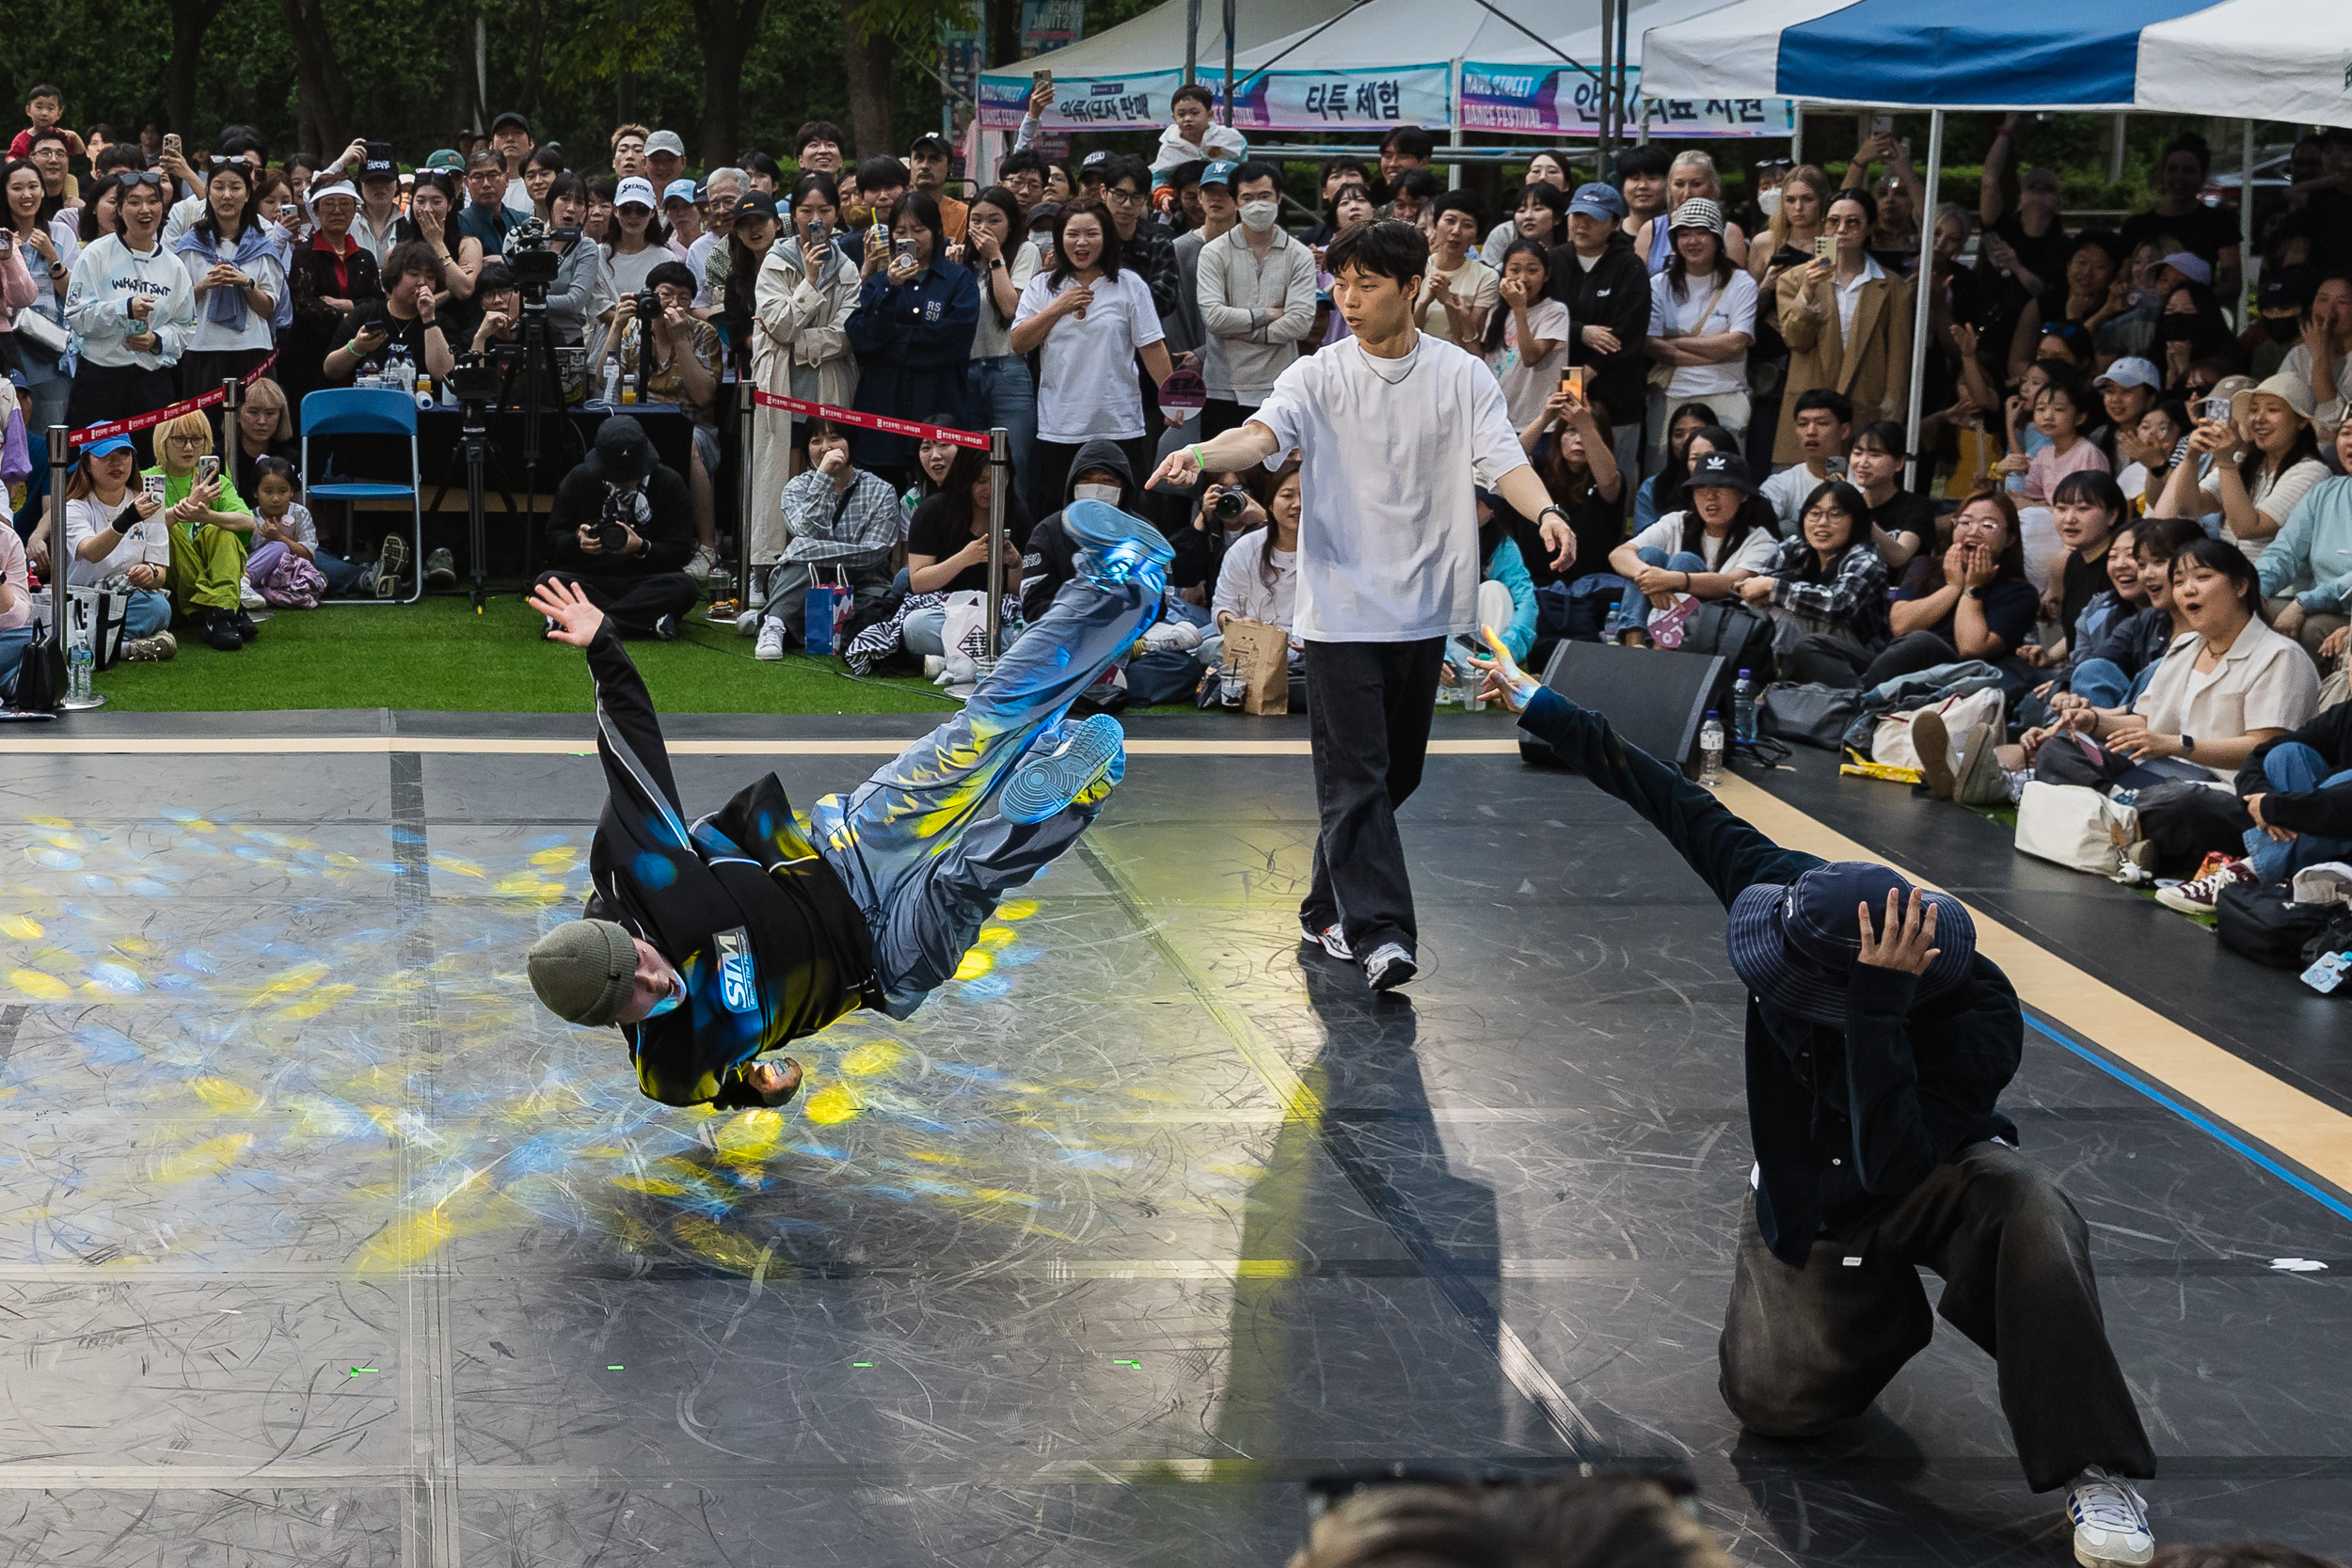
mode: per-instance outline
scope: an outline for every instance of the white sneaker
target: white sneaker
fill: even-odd
[[[1353,962],[1354,955],[1345,938],[1342,923],[1334,922],[1319,930],[1302,921],[1302,937],[1305,942],[1316,945],[1328,957],[1339,961]]]
[[[923,663],[923,673],[927,679],[936,679],[946,668],[946,658],[941,655],[926,655]]]
[[[748,637],[759,633],[764,613],[758,609],[746,609],[735,618],[734,626],[737,635]]]
[[[755,655],[757,659],[765,661],[781,660],[785,655],[785,628],[781,620],[771,618],[762,621],[759,626]]]
[[[241,607],[248,611],[266,607],[268,601],[248,580],[239,578],[239,597]]]
[[[684,567],[685,572],[699,581],[706,580],[719,562],[716,552],[708,546],[699,546]]]
[[[1375,950],[1363,962],[1370,988],[1376,992],[1388,990],[1411,981],[1419,971],[1414,957],[1401,943],[1388,942]]]
[[[745,602],[750,610],[755,611],[765,608],[767,601],[767,583],[770,567],[750,568],[747,574],[749,578]]]
[[[2074,1556],[2081,1568],[2137,1568],[2151,1561],[2153,1554],[2153,1537],[2147,1522],[2145,1502],[2129,1484],[2092,1465],[2076,1478],[2070,1490],[2067,1513],[2074,1526]]]
[[[2211,914],[2215,912],[2220,892],[2232,883],[2257,883],[2261,879],[2244,859],[2224,859],[2213,869],[2191,880],[2157,890],[2157,902],[2181,912],[2195,914]]]

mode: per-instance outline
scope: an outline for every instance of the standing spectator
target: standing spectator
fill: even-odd
[[[1391,198],[1379,211],[1395,220],[1407,222],[1422,230],[1426,237],[1433,216],[1433,207],[1443,189],[1433,173],[1424,167],[1405,170],[1394,182]]]
[[[728,240],[732,233],[735,208],[748,187],[744,170],[731,166],[713,170],[703,183],[703,233],[690,245],[687,261],[699,282],[698,307],[707,315],[719,312],[729,265]]]
[[[606,308],[611,293],[602,246],[586,237],[581,228],[589,203],[588,186],[576,173],[559,175],[548,191],[554,246],[560,257],[557,275],[548,290],[548,321],[559,343],[568,346],[587,345],[592,323]]]
[[[2352,609],[2352,476],[2320,478],[2290,511],[2286,523],[2257,559],[2258,573],[2275,630],[2296,641],[2317,659],[2321,646],[2345,625]],[[2338,426],[2333,442],[2338,462],[2352,475],[2352,420]]]
[[[2037,357],[2043,339],[2056,335],[2076,341],[2069,327],[2081,327],[2086,346],[2094,346],[2096,330],[2106,320],[2101,313],[2117,302],[2115,284],[2124,263],[2125,251],[2112,233],[2090,230],[2066,242],[2062,286],[2049,289],[2021,309],[2009,348],[2009,375],[2013,380]]]
[[[1645,270],[1653,273],[1663,267],[1668,245],[1661,235],[1654,248],[1645,248],[1640,238],[1653,231],[1653,220],[1663,218],[1670,210],[1668,175],[1673,159],[1663,147],[1642,143],[1619,153],[1615,166],[1617,185],[1627,209],[1619,224],[1629,242],[1635,243],[1637,253],[1644,256]]]
[[[1484,338],[1487,320],[1499,301],[1499,278],[1495,271],[1470,253],[1481,229],[1475,199],[1467,192],[1450,191],[1433,202],[1428,215],[1431,253],[1422,294],[1416,306],[1416,325],[1440,339],[1474,350]]]
[[[148,170],[121,175],[120,232],[101,237],[86,247],[72,270],[65,314],[78,342],[79,365],[69,398],[67,422],[76,428],[149,412],[173,402],[176,366],[195,323],[196,300],[184,266],[162,247],[157,236],[165,213],[162,175]]]
[[[2332,440],[2338,428],[2346,422],[2347,404],[2352,403],[2352,276],[2338,274],[2322,278],[2315,286],[2299,343],[2288,351],[2280,368],[2281,373],[2303,380],[2312,393],[2312,416],[2323,439]]]
[[[816,172],[837,176],[842,168],[847,138],[839,127],[827,120],[814,119],[802,123],[794,136],[794,159],[802,173]]]
[[[930,197],[940,209],[943,233],[948,241],[960,243],[964,239],[968,204],[947,194],[947,175],[953,156],[953,146],[938,133],[926,133],[915,138],[905,162],[910,174],[910,188]]]
[[[821,581],[849,587],[856,609],[868,608],[890,589],[890,553],[902,542],[904,524],[897,493],[889,481],[851,464],[850,429],[825,418],[810,420],[806,445],[811,467],[787,483],[781,499],[788,543],[769,578],[755,656],[763,660],[779,660],[790,645],[806,641],[806,604],[809,589]]]
[[[1549,249],[1565,242],[1565,205],[1573,183],[1569,167],[1561,154],[1542,150],[1530,157],[1521,190],[1513,204],[1513,214],[1493,226],[1481,248],[1482,258],[1498,269],[1509,245],[1520,239],[1535,240]],[[1327,173],[1325,199],[1330,201],[1337,189]],[[1554,193],[1555,199],[1536,194],[1542,191]],[[1330,233],[1325,233],[1316,243],[1327,243]],[[1529,214],[1531,205],[1540,211]]]
[[[991,186],[978,193],[969,206],[961,261],[978,277],[981,295],[968,370],[968,406],[978,429],[1005,428],[1014,485],[1025,485],[1034,460],[1037,421],[1035,383],[1025,359],[1010,350],[1009,334],[1023,291],[1035,274],[1037,258],[1034,248],[1016,244],[1020,221],[1018,200],[1003,186]]]
[[[1613,453],[1621,474],[1638,473],[1648,361],[1643,348],[1650,309],[1647,268],[1620,226],[1627,207],[1614,187],[1594,182],[1579,188],[1567,210],[1568,243],[1555,249],[1550,257],[1551,296],[1568,307],[1572,324],[1569,364],[1584,366],[1590,374],[1585,398],[1607,408],[1615,423],[1613,430]]]
[[[1749,245],[1739,225],[1723,218],[1724,207],[1720,179],[1711,156],[1699,150],[1687,150],[1675,155],[1667,171],[1667,211],[1643,221],[1634,232],[1635,248],[1643,254],[1653,276],[1663,270],[1672,260],[1676,216],[1686,202],[1701,198],[1716,205],[1724,248],[1731,265],[1745,268]]]
[[[716,412],[722,353],[717,330],[691,313],[696,283],[683,261],[672,260],[655,267],[646,279],[661,309],[658,318],[640,319],[636,295],[625,296],[617,304],[612,337],[624,386],[641,386],[640,402],[675,404],[691,428],[689,485],[698,546],[684,569],[700,582],[718,563],[714,478],[721,464]]]
[[[755,388],[775,395],[794,395],[792,340],[778,333],[790,327],[803,277],[799,252],[784,259],[783,269],[767,287],[763,309],[762,283],[783,245],[775,198],[767,193],[751,190],[737,201],[729,245],[728,273],[721,289],[721,321],[742,397]],[[784,541],[781,509],[767,504],[768,496],[780,496],[794,468],[796,422],[787,410],[754,407],[754,455],[749,478],[752,502],[740,546],[745,569],[746,614],[764,608],[767,571],[780,559]],[[854,273],[821,234],[810,247],[823,267],[835,264],[853,280]],[[803,174],[801,187],[811,193],[834,188],[830,175]],[[755,621],[748,628],[739,617],[738,631],[755,629]],[[853,375],[855,361],[845,359],[845,368]]]
[[[375,256],[349,231],[358,210],[358,193],[346,182],[339,181],[314,191],[310,202],[318,226],[308,245],[294,252],[293,274],[294,321],[282,340],[278,377],[298,415],[303,396],[326,385],[324,362],[340,324],[361,307],[381,300],[381,272]]]
[[[615,126],[609,134],[609,155],[615,182],[631,178],[646,179],[650,182],[646,160],[647,142],[651,133],[647,127],[631,122]]]
[[[27,158],[41,178],[45,196],[61,209],[81,204],[77,180],[68,170],[68,132],[53,128],[34,133]]]
[[[1627,640],[1637,644],[1647,642],[1649,626],[1688,598],[1723,599],[1738,594],[1741,581],[1768,566],[1779,543],[1770,504],[1761,499],[1741,457],[1736,452],[1710,451],[1694,463],[1683,493],[1689,509],[1668,514],[1611,553],[1611,569],[1630,582],[1621,605]]]
[[[274,318],[289,289],[273,233],[255,210],[250,171],[244,163],[216,164],[206,187],[204,214],[180,238],[177,249],[190,281],[198,314],[181,359],[183,395],[193,397],[217,387],[228,377],[241,378],[267,359],[275,345]]]
[[[505,111],[494,118],[490,129],[490,141],[509,180],[501,198],[516,220],[545,214],[538,204],[544,201],[544,182],[537,191],[531,189],[534,168],[549,179],[564,167],[560,150],[555,150],[548,166],[535,164],[537,150],[526,118],[516,111]]]
[[[606,263],[614,297],[626,297],[645,289],[647,277],[655,266],[675,259],[668,250],[669,230],[659,214],[655,187],[644,178],[633,176],[622,180],[615,188],[612,233],[604,247]]]
[[[674,130],[656,130],[646,136],[644,173],[657,192],[663,192],[679,178],[684,169],[685,150],[683,140]]]
[[[1862,673],[1857,684],[1867,689],[1900,675],[1965,658],[1995,664],[2015,654],[2034,635],[2041,598],[2026,575],[2015,502],[2006,490],[1985,490],[1970,497],[1954,516],[1950,547],[1940,557],[1926,551],[1912,561],[1889,613],[1895,641]]]
[[[1916,276],[1920,245],[1920,217],[1924,202],[1924,188],[1912,166],[1908,148],[1890,132],[1876,133],[1865,139],[1851,161],[1843,183],[1847,188],[1870,188],[1880,206],[1869,245],[1872,255],[1888,270],[1911,278]],[[1867,173],[1877,163],[1885,163],[1888,171],[1873,185]]]
[[[1240,426],[1271,391],[1279,375],[1298,357],[1298,343],[1311,332],[1315,312],[1316,267],[1311,251],[1278,226],[1282,182],[1279,166],[1254,161],[1240,165],[1233,177],[1238,201],[1239,225],[1200,247],[1197,283],[1200,316],[1206,337],[1203,359],[1208,401],[1200,421],[1204,437]]]
[[[2257,387],[2232,396],[2230,420],[2201,420],[2187,443],[2190,454],[2214,458],[2200,481],[2199,463],[2185,460],[2175,467],[2162,501],[2151,509],[2151,515],[2201,517],[2221,514],[2223,533],[2251,561],[2259,558],[2307,493],[2328,476],[2311,423],[2312,403],[2308,384],[2283,372]]]
[[[1909,377],[1913,286],[1910,280],[1889,277],[1867,252],[1867,242],[1875,220],[1875,202],[1867,192],[1848,191],[1833,199],[1825,225],[1837,243],[1836,260],[1819,259],[1783,276],[1776,288],[1780,330],[1792,354],[1783,396],[1792,404],[1815,387],[1837,389],[1867,418],[1900,418]],[[1796,463],[1801,450],[1792,416],[1784,422],[1775,444],[1774,462]]]
[[[691,179],[682,179],[672,182],[662,190],[662,214],[671,230],[669,247],[674,257],[682,263],[691,263],[693,245],[702,238],[702,219],[699,191]]]
[[[2060,216],[2059,181],[2053,170],[2035,166],[2017,176],[2014,167],[2020,116],[2011,112],[1996,129],[1983,165],[1979,214],[1983,230],[1976,268],[1987,290],[1986,313],[1980,324],[1979,351],[1994,375],[2002,372],[2018,320],[2029,304],[2061,283],[2067,243]],[[2018,185],[2014,210],[2010,205],[2010,183]]]
[[[2211,150],[2203,136],[2185,131],[2168,142],[2155,173],[2160,196],[2150,210],[2128,218],[2122,230],[2122,248],[2127,252],[2145,240],[2170,239],[2169,250],[2188,250],[2212,267],[2215,291],[2225,298],[2237,298],[2242,272],[2237,216],[2230,210],[2207,206],[2201,198],[2211,164]]]
[[[167,564],[151,546],[168,526],[159,519],[166,503],[141,490],[135,496],[130,489],[136,467],[134,442],[126,436],[108,436],[83,448],[67,481],[64,507],[68,584],[74,587],[95,587],[119,573],[129,588],[122,635],[121,657],[136,661],[166,659],[176,654],[176,641],[167,630],[172,612]]]
[[[612,220],[612,207],[618,182],[605,176],[586,181],[587,205],[582,224],[583,235],[601,250],[616,234]]]
[[[698,584],[682,569],[694,550],[691,503],[685,480],[662,464],[635,417],[614,414],[598,426],[592,452],[559,483],[552,500],[546,549],[550,568],[537,581],[564,581],[581,590],[623,635],[675,640],[680,618],[699,597]]]
[[[838,222],[837,185],[832,176],[811,171],[797,178],[791,195],[793,238],[777,240],[768,250],[754,290],[757,341],[774,346],[785,381],[767,389],[841,408],[850,406],[859,382],[859,363],[851,349],[848,325],[857,307],[862,282],[858,269],[829,239]],[[793,419],[794,440],[775,446],[803,446],[804,421]],[[760,490],[755,513],[765,513],[765,490]],[[764,566],[768,560],[762,550],[752,558]],[[763,477],[769,471],[763,452]]]
[[[967,368],[980,304],[977,280],[969,270],[947,260],[938,209],[929,197],[913,191],[898,197],[889,214],[891,240],[868,230],[859,303],[848,325],[849,340],[861,367],[853,406],[862,411],[916,421],[940,409],[964,420]],[[852,453],[864,467],[897,477],[914,461],[914,438],[861,430],[852,439]]]
[[[1817,487],[1804,506],[1799,534],[1777,542],[1772,555],[1758,573],[1739,582],[1740,595],[1797,633],[1797,641],[1780,657],[1786,678],[1849,688],[1889,641],[1886,565],[1871,544],[1867,503],[1853,485],[1833,480]]]
[[[498,152],[485,149],[474,152],[467,166],[465,180],[469,201],[456,219],[459,234],[477,243],[485,257],[501,256],[507,232],[520,217],[506,201],[510,177]]]
[[[380,268],[398,241],[397,230],[402,214],[400,201],[402,191],[397,164],[391,158],[366,158],[363,144],[354,144],[362,150],[357,160],[358,208],[349,229]]]
[[[1767,229],[1749,248],[1747,268],[1759,286],[1755,341],[1750,354],[1751,407],[1747,449],[1752,472],[1766,472],[1772,467],[1779,431],[1789,398],[1785,390],[1791,355],[1779,327],[1778,286],[1792,269],[1803,268],[1813,260],[1816,243],[1823,230],[1832,191],[1826,175],[1815,166],[1802,165],[1787,169],[1777,186],[1767,193],[1774,198]]]
[[[1734,261],[1726,245],[1724,216],[1715,200],[1693,195],[1680,203],[1665,222],[1675,248],[1671,260],[1649,278],[1651,296],[1645,354],[1669,372],[1664,387],[1652,388],[1647,399],[1649,445],[1655,466],[1664,464],[1666,412],[1671,404],[1703,398],[1716,417],[1713,421],[1738,436],[1748,421],[1747,353],[1753,341],[1757,297],[1755,280]]]
[[[1554,388],[1544,407],[1518,430],[1520,445],[1577,543],[1567,568],[1554,566],[1552,551],[1543,547],[1541,538],[1522,539],[1522,559],[1537,587],[1611,570],[1610,555],[1624,539],[1624,483],[1613,458],[1605,422],[1608,411],[1573,398],[1565,388]]]
[[[853,261],[862,258],[866,230],[886,224],[888,214],[909,183],[906,166],[895,157],[881,155],[862,160],[854,172],[854,182],[845,178],[838,182],[845,228],[838,244]]]
[[[1150,472],[1155,453],[1149,415],[1136,388],[1135,364],[1138,358],[1154,380],[1165,381],[1171,369],[1158,315],[1144,279],[1126,266],[1116,224],[1100,205],[1064,208],[1054,222],[1054,265],[1025,287],[1009,341],[1012,353],[1039,355],[1038,438],[1028,483],[1031,516],[1057,512],[1078,448],[1102,437],[1120,443],[1132,472]]]
[[[58,87],[45,83],[33,85],[26,92],[24,105],[29,126],[16,134],[8,148],[8,156],[10,160],[27,159],[34,138],[42,133],[56,130],[73,156],[95,156],[97,151],[87,148],[82,137],[63,127],[63,95]]]
[[[0,169],[0,200],[5,200],[5,233],[0,238],[12,256],[0,259],[0,272],[7,271],[9,259],[24,268],[32,286],[29,298],[20,306],[0,299],[0,331],[12,331],[18,315],[24,310],[40,315],[62,331],[72,267],[82,248],[77,236],[60,237],[41,214],[45,199],[37,171],[28,163],[14,160]],[[64,419],[72,384],[66,351],[52,351],[33,343],[26,336],[13,338],[18,372],[24,382],[23,399],[28,439]]]
[[[1187,169],[1199,167],[1191,188],[1201,212],[1199,225],[1177,238],[1173,246],[1179,277],[1178,308],[1163,319],[1170,354],[1183,368],[1200,369],[1209,340],[1199,304],[1199,263],[1203,247],[1234,229],[1240,220],[1233,187],[1240,164],[1222,160],[1200,166],[1184,165]]]
[[[999,166],[999,177],[1003,186],[1012,192],[1020,207],[1022,215],[1021,230],[1025,231],[1031,213],[1042,198],[1045,187],[1045,161],[1034,151],[1022,150],[1009,153]]]
[[[1536,239],[1514,240],[1503,258],[1498,309],[1491,312],[1480,348],[1502,386],[1514,428],[1522,428],[1544,414],[1557,388],[1567,356],[1570,319],[1566,307],[1549,296],[1549,250]]]

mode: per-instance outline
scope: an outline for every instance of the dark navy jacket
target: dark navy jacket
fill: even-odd
[[[945,411],[952,426],[964,427],[967,369],[979,309],[978,285],[972,271],[942,259],[908,286],[890,284],[885,270],[865,279],[857,306],[846,324],[846,335],[861,368],[852,404],[859,411],[920,422]],[[869,469],[910,465],[914,461],[916,441],[908,436],[859,429],[851,434],[852,462]]]
[[[1850,1244],[1867,1238],[1878,1212],[1970,1145],[1997,1137],[2014,1146],[2017,1131],[1994,1103],[2021,1062],[2023,1010],[2003,972],[1979,952],[1963,987],[1915,1006],[1915,977],[1901,971],[1857,965],[1849,982],[1846,1027],[1829,1028],[1749,999],[1744,1050],[1752,1142],[1759,1169],[1756,1209],[1759,1232],[1776,1257],[1803,1268],[1818,1235]],[[1628,803],[1660,831],[1726,907],[1751,884],[1787,884],[1824,862],[1775,845],[1670,767],[1618,740],[1605,719],[1545,689],[1531,702],[1519,724],[1552,747],[1567,766]]]

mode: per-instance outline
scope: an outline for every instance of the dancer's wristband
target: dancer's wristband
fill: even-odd
[[[1188,446],[1187,450],[1195,462],[1198,469],[1204,474],[1207,470],[1205,457],[1200,445],[1196,443]]]

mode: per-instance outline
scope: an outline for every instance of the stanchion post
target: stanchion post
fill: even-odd
[[[1003,595],[1003,551],[1009,465],[1009,433],[1005,427],[992,427],[989,436],[990,504],[986,618],[986,651],[992,665],[1001,653],[1001,603]]]
[[[737,380],[740,415],[739,492],[739,532],[736,554],[738,564],[738,603],[748,608],[751,598],[749,540],[753,514],[755,469],[755,433],[757,409],[757,385],[746,375]]]
[[[1945,112],[1938,109],[1931,111],[1930,142],[1923,197],[1922,231],[1927,237],[1920,253],[1919,271],[1914,289],[1910,381],[1907,388],[1905,442],[1909,451],[1904,467],[1903,487],[1912,487],[1922,459],[1920,434],[1926,377],[1926,358],[1931,310],[1931,292],[1933,288],[1932,244],[1936,210],[1940,199],[1940,176],[1945,136]]]
[[[64,506],[71,452],[69,427],[60,423],[48,428],[48,453],[50,471],[48,508],[51,520],[49,588],[51,602],[51,633],[49,657],[52,663],[52,690],[62,692],[66,689],[67,578]]]

